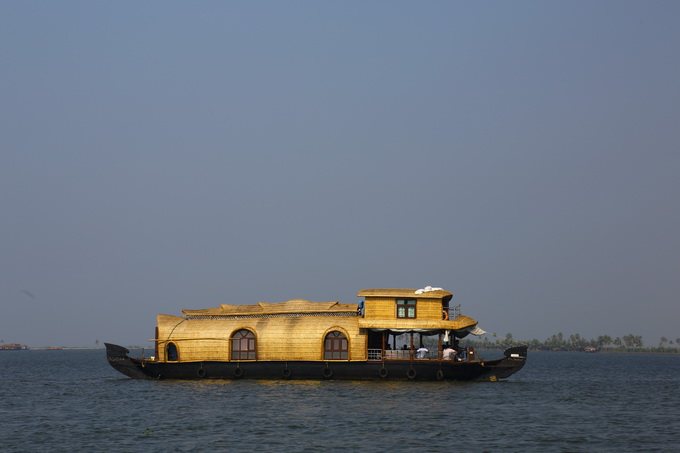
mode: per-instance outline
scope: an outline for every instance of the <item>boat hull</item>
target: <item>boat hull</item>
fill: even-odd
[[[526,345],[505,350],[505,358],[487,361],[455,362],[444,360],[399,360],[377,361],[247,361],[233,362],[211,361],[189,362],[163,362],[129,357],[129,351],[124,347],[106,343],[108,361],[112,367],[123,374],[132,378],[163,379],[244,379],[279,380],[287,379],[308,380],[336,379],[341,380],[402,380],[425,381],[448,380],[478,380],[493,381],[505,378],[519,371],[525,364],[527,353]]]

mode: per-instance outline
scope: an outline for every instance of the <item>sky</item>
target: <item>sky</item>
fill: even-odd
[[[559,332],[586,337],[640,335],[648,347],[680,336],[680,60],[680,4],[676,1],[427,1],[91,2],[66,0],[0,3],[0,340],[32,346],[93,346],[105,342],[152,347],[156,313],[181,315],[181,310],[294,299],[356,303],[360,289],[444,287],[483,330],[524,340],[543,340]]]

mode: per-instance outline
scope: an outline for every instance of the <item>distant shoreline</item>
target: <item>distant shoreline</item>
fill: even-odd
[[[644,350],[646,351],[632,350],[610,349],[603,349],[595,351],[571,350],[556,350],[534,349],[529,348],[529,352],[548,352],[571,353],[598,354],[638,354],[653,354],[676,355],[680,354],[680,350],[672,351],[652,351]],[[475,349],[485,351],[503,351],[503,349],[491,348],[475,347]]]
[[[100,349],[102,350],[106,348],[101,347],[32,347],[31,350],[96,350]]]
[[[674,352],[670,351],[642,351],[628,350],[606,349],[598,350],[594,352],[590,352],[575,350],[553,350],[531,349],[530,347],[529,352],[567,352],[576,353],[599,354],[609,354],[613,353],[624,354],[653,354],[676,355],[680,354],[680,349]],[[24,350],[52,350],[56,351],[61,350],[100,350],[104,351],[106,347],[30,347]],[[483,351],[502,351],[502,349],[477,347],[476,349]],[[125,346],[129,349],[151,349],[138,346]]]
[[[105,347],[29,347],[28,351],[29,350],[56,350],[54,351],[63,350],[105,350]],[[126,346],[126,348],[131,349],[152,349],[150,348],[144,348],[140,346]]]

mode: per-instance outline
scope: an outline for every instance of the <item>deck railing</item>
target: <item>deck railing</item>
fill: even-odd
[[[450,320],[452,320],[458,318],[461,314],[461,304],[458,304],[458,305],[451,307],[448,308],[448,315]]]
[[[439,359],[439,354],[437,350],[418,353],[417,351],[403,350],[385,350],[384,352],[380,349],[368,349],[368,360],[371,361],[394,360],[435,360]],[[473,361],[477,360],[474,350],[471,346],[466,353],[464,352],[458,356],[457,361]]]
[[[407,360],[411,358],[411,350],[385,350],[385,360]],[[415,359],[415,350],[413,353]]]
[[[382,350],[380,349],[368,349],[368,360],[371,361],[382,361]]]

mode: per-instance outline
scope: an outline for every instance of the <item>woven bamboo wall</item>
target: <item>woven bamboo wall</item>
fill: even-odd
[[[194,310],[183,310],[186,317],[158,315],[158,360],[166,360],[166,345],[171,340],[177,347],[180,361],[229,361],[231,356],[231,337],[238,329],[248,329],[256,335],[257,360],[270,361],[323,361],[325,335],[334,330],[342,331],[349,340],[349,360],[362,361],[367,359],[367,344],[366,329],[374,328],[423,329],[454,329],[476,324],[473,319],[442,321],[442,303],[452,297],[451,293],[439,290],[418,294],[413,289],[370,289],[360,291],[358,295],[365,298],[364,317],[356,316],[358,305],[335,302],[313,302],[302,299],[296,299],[281,303],[268,303],[260,302],[256,305],[222,305],[214,308]],[[396,299],[416,299],[416,319],[396,319]]]
[[[392,319],[396,318],[396,298],[370,297],[366,297],[365,304],[365,317],[379,319]],[[411,297],[416,299],[416,319],[431,319],[442,320],[442,299],[423,298]]]
[[[439,299],[417,299],[417,319],[426,319],[441,320],[443,317],[442,301]]]
[[[394,298],[386,299],[388,298],[369,298],[367,297],[365,301],[365,318],[374,318],[383,319],[396,318],[396,302]]]
[[[256,335],[257,360],[268,361],[292,361],[296,360],[323,361],[323,343],[326,333],[335,330],[343,332],[349,340],[349,360],[366,360],[366,335],[359,332],[358,317],[321,316],[224,319],[189,319],[159,314],[158,320],[160,346],[158,359],[165,360],[165,341],[172,341],[177,345],[180,361],[201,361],[205,360],[230,361],[230,338],[234,332],[240,329],[248,329]]]

